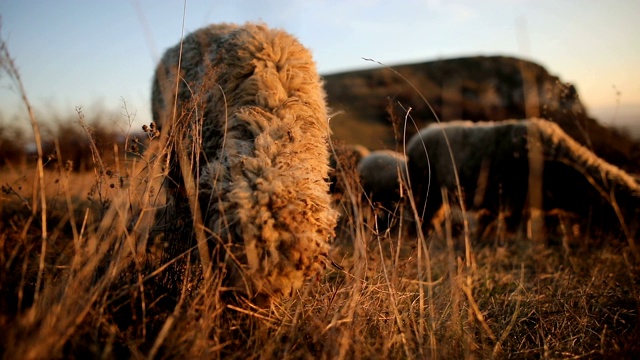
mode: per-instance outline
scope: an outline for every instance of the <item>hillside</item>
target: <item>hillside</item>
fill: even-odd
[[[395,149],[397,143],[391,119],[396,119],[397,129],[401,139],[403,125],[407,109],[411,108],[410,114],[420,129],[436,119],[422,98],[423,95],[442,121],[461,119],[476,121],[497,120],[538,116],[555,121],[572,137],[608,161],[634,173],[640,172],[640,146],[629,136],[605,127],[589,116],[580,100],[577,89],[572,85],[564,82],[557,76],[550,74],[544,67],[529,61],[503,56],[479,56],[432,61],[398,66],[392,69],[381,67],[375,69],[332,74],[324,77],[330,106],[336,114],[331,121],[334,138],[349,143],[359,143],[373,149],[387,148]],[[407,131],[407,139],[417,131],[409,124]]]

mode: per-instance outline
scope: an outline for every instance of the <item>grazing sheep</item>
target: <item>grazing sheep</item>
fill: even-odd
[[[167,50],[157,68],[152,91],[152,107],[154,120],[161,125],[172,147],[169,186],[171,212],[169,221],[174,221],[174,238],[188,243],[190,235],[183,232],[193,220],[180,219],[189,208],[188,194],[190,175],[194,179],[202,221],[211,252],[200,256],[212,256],[213,267],[226,264],[225,286],[262,298],[289,294],[300,287],[305,279],[322,269],[336,222],[337,213],[330,207],[328,175],[328,138],[330,134],[323,87],[310,52],[293,37],[283,31],[269,28],[263,24],[249,23],[241,26],[228,24],[214,25],[198,30],[184,38],[183,43]],[[179,85],[176,96],[176,78],[179,74]],[[177,95],[177,109],[172,108]]]
[[[549,209],[560,208],[578,214],[584,219],[599,220],[603,226],[620,226],[616,212],[612,204],[612,196],[626,218],[627,225],[636,214],[640,200],[640,186],[629,174],[599,158],[591,151],[577,143],[552,122],[540,119],[477,123],[458,121],[442,124],[432,124],[421,131],[410,140],[407,150],[411,183],[419,209],[426,209],[424,219],[426,224],[439,209],[442,203],[441,187],[457,194],[456,180],[452,163],[453,156],[463,194],[465,206],[470,209],[487,209],[495,215],[501,210],[511,215],[507,224],[511,229],[520,222],[523,210],[530,208]],[[450,153],[443,132],[446,133],[451,149]],[[630,233],[622,226],[627,237]],[[540,187],[538,192],[531,190]]]
[[[403,183],[406,178],[406,161],[404,155],[390,150],[378,150],[372,152],[361,160],[358,164],[357,168],[362,188],[363,209],[373,210],[375,215],[377,230],[386,230],[393,228],[403,214],[401,208],[403,204],[402,199],[402,191]],[[370,214],[368,210],[364,214]]]
[[[357,168],[365,195],[373,203],[378,203],[385,209],[392,211],[395,206],[401,199],[401,179],[405,179],[406,169],[406,159],[402,154],[389,150],[378,150],[372,152],[360,161]]]

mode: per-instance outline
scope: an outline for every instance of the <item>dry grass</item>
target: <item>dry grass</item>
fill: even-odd
[[[522,235],[508,235],[502,245],[473,246],[468,264],[454,243],[465,243],[451,236],[425,238],[416,234],[411,222],[387,231],[376,231],[375,213],[361,203],[358,184],[344,177],[346,192],[339,204],[345,215],[332,259],[343,269],[331,268],[290,299],[274,302],[267,310],[237,299],[227,299],[215,277],[205,282],[195,248],[185,254],[178,274],[162,260],[162,232],[153,231],[162,208],[148,171],[134,171],[135,163],[124,164],[133,175],[124,186],[105,186],[89,200],[86,193],[102,179],[92,174],[77,174],[63,171],[46,172],[48,246],[42,246],[40,217],[30,186],[34,174],[28,172],[1,195],[0,251],[2,306],[0,325],[5,335],[0,346],[5,358],[233,358],[402,358],[543,357],[547,358],[630,357],[640,354],[638,312],[640,305],[639,271],[624,242],[611,240],[605,247],[568,251],[560,244],[535,245]],[[3,179],[16,178],[17,174],[3,174]]]

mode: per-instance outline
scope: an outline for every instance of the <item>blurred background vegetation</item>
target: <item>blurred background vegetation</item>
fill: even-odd
[[[98,107],[98,111],[92,110],[86,113],[82,108],[77,108],[75,113],[71,112],[61,115],[54,112],[41,112],[36,115],[41,127],[42,136],[46,167],[50,167],[57,163],[58,157],[65,166],[76,172],[89,171],[94,169],[96,152],[100,154],[101,161],[107,166],[114,163],[117,155],[122,160],[126,160],[127,152],[140,152],[144,150],[143,142],[145,135],[139,125],[134,125],[134,120],[132,115],[116,110],[105,110]],[[37,157],[32,131],[29,126],[26,117],[22,119],[17,117],[8,118],[0,112],[0,168],[22,171],[34,163]],[[92,142],[96,147],[92,149]]]

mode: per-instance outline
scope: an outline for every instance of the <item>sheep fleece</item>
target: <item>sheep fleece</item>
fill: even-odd
[[[196,165],[192,169],[199,187],[198,195],[205,226],[210,230],[209,244],[224,243],[228,251],[224,261],[229,265],[231,286],[241,287],[249,285],[251,292],[273,295],[290,293],[301,286],[304,279],[322,270],[338,215],[330,206],[329,185],[327,181],[329,152],[327,146],[330,133],[323,86],[310,52],[288,33],[262,25],[249,23],[241,26],[226,24],[210,26],[196,31],[183,39],[178,105],[172,131],[177,146],[182,146]],[[152,99],[154,119],[160,123],[168,123],[172,117],[172,108],[180,50],[178,45],[166,51],[156,71]]]

